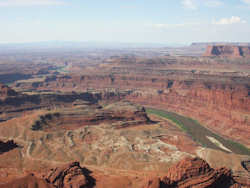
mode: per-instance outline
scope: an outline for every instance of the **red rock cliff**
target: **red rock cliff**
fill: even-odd
[[[208,125],[212,129],[232,138],[236,139],[250,146],[250,142],[249,138],[250,132],[250,119],[248,116],[250,109],[250,86],[247,79],[241,82],[240,78],[234,78],[225,81],[222,77],[214,78],[218,80],[213,80],[208,77],[200,78],[196,80],[192,79],[181,80],[177,77],[172,79],[167,77],[135,75],[124,76],[118,75],[83,75],[79,76],[69,76],[67,79],[59,77],[54,80],[43,83],[37,89],[42,89],[46,88],[58,90],[70,90],[74,89],[83,90],[89,88],[100,89],[109,88],[113,88],[113,93],[102,91],[101,98],[110,100],[115,99],[127,99],[137,103],[159,107],[177,112],[201,121],[204,125]],[[119,92],[123,89],[128,90],[128,92]]]
[[[205,53],[204,52],[204,56],[211,56],[228,57],[248,57],[249,59],[250,55],[250,47],[246,46],[240,46],[222,45],[216,45],[212,46],[208,46]]]

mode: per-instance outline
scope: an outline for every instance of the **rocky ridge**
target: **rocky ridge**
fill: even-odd
[[[195,187],[199,188],[208,187],[240,187],[240,184],[236,183],[232,176],[231,171],[225,168],[216,169],[212,169],[207,162],[198,158],[192,158],[190,159],[185,159],[181,161],[174,166],[169,169],[167,174],[166,175],[162,180],[162,184],[165,184],[166,186],[175,187]]]
[[[119,100],[124,99],[141,104],[164,108],[180,113],[198,120],[202,123],[215,131],[220,132],[226,136],[237,140],[249,146],[250,146],[249,138],[250,132],[249,128],[250,122],[249,112],[250,110],[250,91],[249,78],[243,79],[239,77],[226,77],[218,76],[216,77],[202,76],[197,80],[194,78],[191,79],[187,76],[186,80],[179,79],[179,75],[172,75],[168,77],[162,76],[146,76],[141,74],[128,76],[124,75],[100,75],[88,75],[70,76],[64,79],[60,77],[56,78],[56,80],[46,83],[46,87],[44,86],[45,82],[40,84],[41,89],[64,90],[68,91],[73,89],[86,90],[89,88],[94,88],[93,91],[98,91],[97,93],[101,100]],[[112,90],[107,88],[113,88]],[[226,131],[224,131],[227,126]]]
[[[250,58],[250,47],[248,46],[240,46],[222,45],[215,45],[211,46],[208,46],[206,50],[206,51],[203,56],[212,56],[225,57],[236,58],[243,57]]]
[[[136,177],[140,180],[135,184],[131,187],[155,188],[172,187],[180,188],[193,187],[201,188],[212,187],[235,188],[246,187],[250,185],[245,184],[241,184],[234,180],[232,176],[231,171],[225,168],[215,169],[211,168],[206,161],[199,158],[186,158],[169,168],[168,172],[164,175],[158,176],[152,175],[150,179],[146,178]],[[126,188],[131,186],[126,185],[123,181],[119,181],[115,180],[115,178],[108,174],[100,174],[97,176],[95,171],[91,171],[86,168],[82,168],[78,162],[74,162],[67,164],[36,175],[29,175],[25,177],[18,179],[14,180],[8,184],[0,185],[0,187],[23,188],[36,184],[36,188],[48,188],[52,187],[59,188],[78,188],[83,187],[90,188],[94,187],[99,188],[103,188],[103,181],[100,176],[104,177],[105,176],[113,180],[112,187],[122,187]],[[129,181],[133,180],[133,175],[126,180]]]

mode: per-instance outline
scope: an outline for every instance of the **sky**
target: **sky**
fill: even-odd
[[[0,43],[19,43],[49,41],[82,41],[136,43],[182,44],[189,44],[193,42],[250,42],[250,0],[0,0]]]

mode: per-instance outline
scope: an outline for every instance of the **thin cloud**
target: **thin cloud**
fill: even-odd
[[[194,9],[192,10],[196,9],[197,9],[197,8],[196,4],[194,0],[182,0],[182,2],[181,2],[184,8],[190,9]]]
[[[246,21],[241,19],[241,18],[237,16],[233,16],[230,18],[222,18],[219,20],[218,21],[214,20],[213,19],[212,24],[219,25],[228,25],[240,23],[246,23]]]
[[[211,7],[218,7],[224,4],[222,3],[224,2],[222,2],[218,0],[206,0],[205,3],[206,6]]]
[[[24,6],[50,6],[61,5],[65,5],[65,2],[58,0],[0,0],[0,7],[7,7]]]
[[[152,28],[163,29],[174,28],[185,27],[198,25],[201,23],[191,22],[190,23],[186,23],[174,24],[162,24],[164,23],[156,24],[151,24],[147,26],[149,26],[154,27]]]
[[[195,10],[202,6],[211,7],[218,7],[223,5],[223,2],[220,0],[181,0],[181,3],[184,8],[188,9]]]
[[[250,5],[250,0],[241,0],[242,2],[247,4]]]

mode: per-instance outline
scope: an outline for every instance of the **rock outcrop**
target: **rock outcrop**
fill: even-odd
[[[210,56],[227,57],[235,58],[242,57],[250,57],[250,47],[248,46],[240,46],[222,45],[214,45],[210,46],[210,44],[207,48],[205,54],[204,52],[204,56]]]
[[[221,187],[228,188],[232,186],[236,187],[240,187],[240,183],[238,185],[232,177],[231,171],[225,168],[217,169],[216,170],[211,168],[207,162],[199,158],[188,158],[190,159],[185,159],[181,161],[177,164],[171,167],[166,175],[161,181],[161,185],[165,185],[167,187],[195,187],[199,188],[210,187]]]
[[[90,175],[89,177],[90,172],[89,170],[80,166],[79,162],[74,162],[72,163],[71,163],[61,167],[53,169],[52,168],[50,172],[48,172],[48,175],[45,175],[45,179],[51,184],[58,188],[79,188],[84,187],[89,188],[94,186],[95,185],[95,181]]]
[[[9,183],[4,185],[0,185],[0,188],[82,188],[80,187],[90,188],[94,186],[95,184],[95,180],[89,175],[90,171],[87,169],[80,166],[79,162],[75,162],[56,168],[52,169],[48,172],[47,172],[40,178],[36,177],[34,174],[30,174],[22,178],[14,180],[13,181]]]
[[[73,162],[57,168],[53,168],[48,172],[43,173],[45,174],[35,176],[31,175],[15,180],[8,184],[0,185],[0,188],[24,188],[28,187],[33,188],[33,187],[42,188],[79,188],[83,187],[90,188],[94,187],[99,188],[103,188],[108,187],[103,184],[103,178],[112,178],[115,180],[112,183],[112,187],[122,187],[127,188],[132,186],[123,182],[133,180],[137,182],[132,187],[155,188],[165,188],[163,187],[182,188],[192,187],[201,188],[209,188],[207,187],[215,188],[219,187],[228,188],[233,188],[248,187],[248,184],[241,184],[234,180],[230,170],[226,169],[227,168],[214,169],[209,166],[207,162],[199,158],[186,158],[181,161],[175,165],[169,168],[167,174],[160,177],[152,174],[151,179],[146,180],[142,177],[136,177],[134,180],[133,174],[122,178],[117,181],[119,179],[114,178],[111,174],[103,174],[100,172],[102,171],[98,172],[98,176],[92,174],[97,173],[91,171],[86,168],[82,168],[78,162]]]

